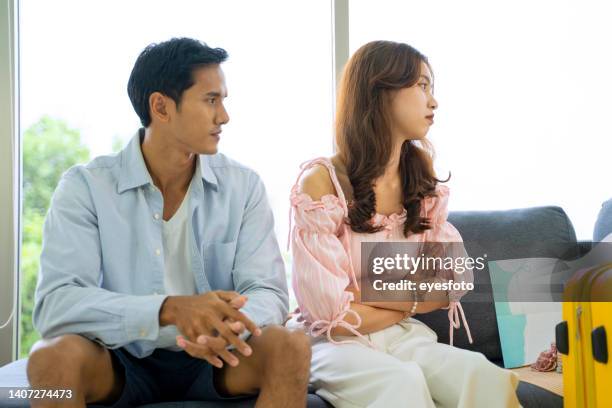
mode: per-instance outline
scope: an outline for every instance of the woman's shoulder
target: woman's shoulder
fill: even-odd
[[[339,155],[334,155],[329,159],[335,169],[335,173],[339,184],[347,201],[351,201],[353,196],[352,191],[352,187],[344,161],[341,159]]]
[[[320,157],[307,161],[301,165],[302,171],[298,180],[295,186],[294,193],[302,193],[307,195],[316,201],[327,195],[338,197],[342,195],[346,196],[345,186],[348,182],[345,167],[336,155],[331,157]],[[342,190],[340,193],[335,186],[339,185]]]
[[[315,164],[305,171],[298,184],[298,191],[311,197],[312,200],[317,201],[321,200],[322,197],[326,195],[336,195],[336,193],[329,169],[323,164]]]

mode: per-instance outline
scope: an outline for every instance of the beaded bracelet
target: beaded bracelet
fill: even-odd
[[[410,313],[410,314],[415,316],[418,303],[419,303],[417,299],[417,294],[415,290],[414,295],[414,299],[413,304],[411,308]]]
[[[415,300],[412,307],[411,306],[410,314],[412,315],[416,314],[416,312],[417,306],[419,302]]]

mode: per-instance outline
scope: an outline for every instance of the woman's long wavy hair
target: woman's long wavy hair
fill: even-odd
[[[345,66],[338,92],[336,126],[336,148],[339,156],[346,166],[347,174],[353,189],[353,199],[349,206],[348,221],[352,231],[370,233],[382,230],[369,222],[375,214],[376,199],[373,187],[374,180],[383,175],[386,166],[390,160],[394,144],[391,133],[390,113],[392,91],[414,85],[419,80],[421,61],[430,66],[427,58],[408,44],[385,41],[373,41],[359,48]],[[436,178],[433,166],[434,151],[430,142],[424,139],[419,141],[408,140],[402,144],[399,166],[402,190],[402,204],[408,214],[402,231],[406,237],[409,232],[419,233],[431,228],[428,219],[420,217],[421,201],[424,197],[435,195],[436,184],[443,181]]]

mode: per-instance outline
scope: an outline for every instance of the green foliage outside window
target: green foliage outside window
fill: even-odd
[[[26,357],[31,347],[40,337],[32,325],[32,314],[42,241],[42,226],[53,193],[63,173],[74,164],[88,162],[90,155],[89,149],[81,143],[80,131],[72,129],[63,121],[45,116],[25,131],[23,135],[23,196],[21,270],[21,282],[20,357]]]

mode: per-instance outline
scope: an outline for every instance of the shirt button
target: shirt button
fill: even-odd
[[[146,335],[146,331],[143,329],[140,330],[140,335],[141,337],[145,337]]]
[[[154,217],[157,221],[160,217],[159,213],[155,213],[154,216]]]
[[[158,257],[161,253],[161,250],[159,248],[155,250],[155,253]]]

